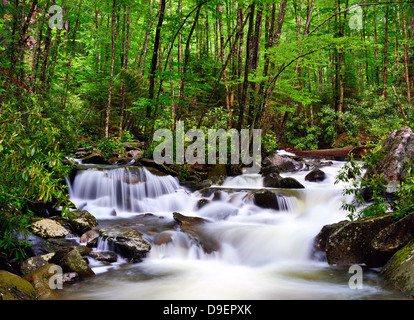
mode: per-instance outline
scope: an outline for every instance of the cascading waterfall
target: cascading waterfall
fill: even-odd
[[[142,213],[151,212],[155,210],[160,212],[184,209],[182,204],[188,203],[182,199],[187,195],[183,192],[178,195],[179,183],[177,179],[169,175],[159,176],[153,174],[145,168],[141,167],[133,167],[120,167],[112,169],[100,168],[82,170],[78,173],[69,189],[71,201],[79,208],[83,208],[88,210],[98,218],[107,218],[117,216],[127,217],[133,213]]]
[[[110,212],[116,210],[116,217],[122,217],[123,221],[140,213],[150,213],[161,216],[168,221],[173,221],[172,212],[177,211],[188,216],[200,217],[209,220],[198,229],[203,234],[203,241],[210,241],[219,245],[211,252],[206,252],[201,245],[189,235],[175,228],[163,231],[168,234],[170,240],[160,244],[153,243],[150,252],[142,262],[112,269],[108,268],[93,279],[79,283],[66,290],[63,297],[69,299],[236,299],[352,299],[385,297],[389,294],[376,284],[364,283],[364,291],[351,290],[348,285],[349,275],[346,270],[340,270],[330,267],[325,261],[312,257],[314,238],[323,226],[346,219],[347,213],[341,209],[342,195],[342,185],[332,183],[341,163],[335,161],[332,166],[324,168],[328,178],[319,184],[305,181],[306,171],[283,174],[295,178],[304,185],[306,189],[282,190],[287,196],[278,195],[279,210],[259,208],[247,196],[250,191],[263,188],[262,176],[253,174],[230,177],[220,186],[212,186],[213,193],[190,192],[181,187],[175,178],[168,176],[157,176],[143,168],[124,167],[107,170],[90,169],[79,172],[72,185],[70,198],[77,206],[82,205],[103,221],[116,221]],[[208,202],[200,208],[196,205],[201,198]],[[105,249],[105,243],[100,243],[100,249]]]

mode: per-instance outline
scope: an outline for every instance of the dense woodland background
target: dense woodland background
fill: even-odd
[[[395,128],[413,123],[414,65],[414,7],[411,1],[392,1],[366,2],[331,0],[134,0],[2,0],[0,7],[0,201],[3,239],[0,243],[2,249],[17,250],[8,235],[18,225],[26,225],[28,208],[35,202],[66,201],[59,178],[68,171],[62,160],[78,147],[94,146],[105,150],[138,137],[146,142],[147,155],[151,154],[153,132],[159,128],[173,129],[177,120],[184,120],[186,128],[218,129],[262,128],[262,149],[267,153],[281,148],[308,149],[353,146],[377,141]]]

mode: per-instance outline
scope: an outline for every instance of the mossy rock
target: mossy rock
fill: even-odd
[[[409,296],[414,297],[414,258],[413,260],[414,252],[414,238],[405,246],[394,254],[389,261],[385,264],[380,273],[383,277],[386,283],[400,290]]]
[[[68,215],[69,221],[72,228],[77,234],[81,235],[87,231],[97,226],[98,224],[97,220],[92,214],[85,210],[74,210],[76,211],[71,211]]]
[[[4,270],[0,270],[0,300],[37,300],[37,294],[35,289],[31,283],[24,279],[16,275]]]
[[[25,276],[25,280],[29,281],[35,289],[39,300],[55,300],[59,299],[59,295],[55,290],[51,288],[50,283],[52,277],[57,273],[52,271],[59,267],[54,264],[46,264],[29,274]]]

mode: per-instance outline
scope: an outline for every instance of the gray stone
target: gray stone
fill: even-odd
[[[414,240],[411,240],[408,244],[394,254],[389,261],[385,264],[380,273],[387,284],[392,286],[400,290],[404,293],[409,296],[414,297]]]
[[[69,234],[69,231],[65,228],[59,223],[51,219],[43,219],[33,223],[31,227],[32,232],[37,235],[44,238],[63,237],[64,237]]]
[[[61,266],[64,272],[76,272],[80,278],[84,278],[93,277],[95,274],[83,258],[77,247],[65,247],[58,250],[51,259],[50,262]]]
[[[116,253],[118,253],[125,258],[129,259],[133,262],[140,262],[146,255],[150,251],[151,247],[150,243],[144,239],[139,231],[131,228],[127,228],[112,226],[108,226],[110,227],[100,228],[100,238],[107,241],[110,247],[114,249]]]

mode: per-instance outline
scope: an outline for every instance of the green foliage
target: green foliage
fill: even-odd
[[[266,153],[270,153],[268,154],[275,153],[279,148],[278,138],[277,136],[272,130],[268,131],[266,135],[262,136],[261,140],[262,144],[262,150]]]
[[[400,183],[396,196],[394,211],[395,211],[398,217],[402,217],[413,212],[414,212],[414,172],[412,172],[412,167],[409,167],[407,174],[407,178]]]
[[[352,220],[383,214],[390,211],[394,212],[395,218],[400,218],[410,213],[414,212],[414,175],[410,167],[408,171],[407,176],[396,188],[395,194],[391,195],[387,193],[387,185],[389,182],[381,175],[367,177],[363,175],[365,171],[372,167],[384,157],[384,153],[379,146],[370,153],[364,156],[363,161],[357,161],[351,156],[348,162],[344,165],[336,178],[335,183],[343,182],[349,184],[344,188],[343,195],[351,197],[351,200],[347,200],[343,202],[342,207],[344,210],[349,211],[348,217]]]
[[[377,154],[375,152],[364,157],[364,161],[357,161],[351,156],[348,162],[344,165],[336,178],[335,183],[344,182],[350,184],[344,188],[343,194],[352,198],[349,202],[345,201],[341,204],[343,209],[350,212],[348,216],[351,220],[355,220],[370,216],[382,214],[389,210],[390,206],[385,196],[386,184],[386,180],[381,176],[364,177],[363,173],[378,160]],[[369,192],[369,202],[365,201]]]
[[[36,96],[19,96],[18,100],[11,94],[8,99],[4,99],[0,111],[0,167],[0,240],[0,248],[8,253],[22,259],[24,241],[15,240],[14,235],[21,232],[25,232],[30,223],[31,214],[28,208],[30,204],[43,203],[55,203],[56,207],[61,207],[65,208],[68,203],[66,190],[62,183],[62,179],[67,176],[69,168],[64,163],[64,155],[61,150],[65,147],[61,143],[67,139],[62,136],[61,130],[56,127],[53,120],[46,117],[45,107],[38,101]]]
[[[102,137],[96,146],[96,149],[102,152],[108,157],[112,155],[120,148],[122,148],[122,144],[119,140],[119,139],[111,137],[105,138],[107,137]]]

